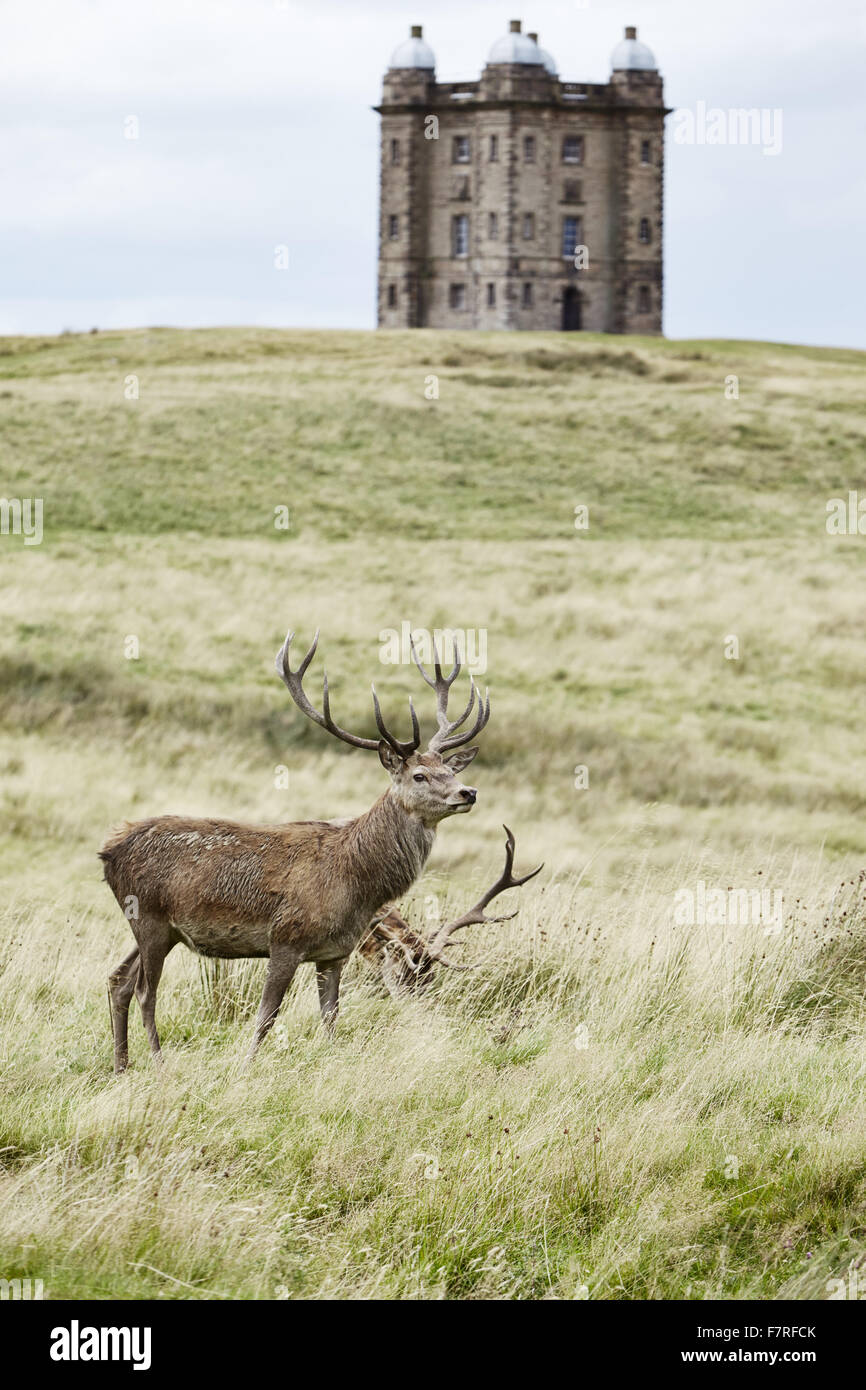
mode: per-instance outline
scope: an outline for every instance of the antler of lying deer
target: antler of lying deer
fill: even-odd
[[[360,947],[361,954],[372,964],[381,964],[383,952],[393,951],[401,958],[399,983],[416,987],[423,977],[426,983],[432,966],[437,963],[457,970],[467,970],[473,967],[456,963],[442,954],[442,948],[455,931],[474,924],[503,922],[517,916],[516,912],[495,916],[487,916],[484,910],[495,897],[510,888],[520,887],[540,872],[543,864],[523,876],[512,875],[516,839],[509,828],[504,826],[506,833],[506,852],[503,872],[472,908],[459,917],[445,924],[429,940],[417,932],[394,910],[382,914],[371,922],[369,935]]]
[[[484,910],[493,899],[508,889],[522,886],[541,871],[543,863],[527,874],[515,877],[512,872],[515,848],[515,838],[508,826],[502,826],[506,833],[505,865],[499,878],[466,913],[441,927],[430,940],[426,948],[429,958],[452,967],[465,969],[470,967],[455,967],[455,963],[447,960],[441,954],[443,947],[456,931],[475,924],[498,923],[509,920],[517,915],[517,911],[493,917],[486,916]]]

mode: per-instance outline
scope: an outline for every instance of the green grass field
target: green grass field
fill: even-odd
[[[0,341],[1,497],[44,499],[42,544],[0,533],[0,1276],[41,1278],[51,1298],[817,1298],[866,1257],[866,921],[861,876],[866,860],[864,537],[827,534],[827,500],[866,490],[866,354],[755,343],[666,341],[589,336],[154,330]],[[304,968],[251,1074],[239,1072],[263,969],[259,962],[207,970],[180,948],[168,958],[157,1011],[168,1064],[155,1074],[134,1005],[129,1073],[113,1078],[105,975],[133,944],[95,854],[112,823],[166,811],[264,821],[357,814],[385,787],[377,757],[338,745],[296,712],[272,667],[287,626],[308,641],[317,625],[340,722],[372,733],[371,678],[392,724],[401,724],[409,692],[431,728],[424,688],[411,667],[380,663],[381,632],[402,624],[484,630],[493,714],[471,774],[480,796],[473,814],[444,824],[425,875],[403,907],[416,926],[467,907],[500,870],[503,820],[516,831],[518,869],[546,861],[511,923],[468,931],[461,956],[478,970],[444,975],[423,999],[390,999],[360,960],[349,966],[335,1041],[321,1034],[311,967]],[[783,893],[782,926],[678,923],[676,893],[707,887]]]

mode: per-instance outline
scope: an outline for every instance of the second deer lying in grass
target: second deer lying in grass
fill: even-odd
[[[426,937],[411,927],[395,909],[376,919],[358,947],[359,952],[370,967],[380,974],[387,988],[393,993],[424,992],[432,982],[436,964],[463,970],[472,967],[453,962],[443,955],[443,950],[455,932],[475,924],[504,922],[516,916],[516,912],[488,918],[484,910],[495,897],[511,888],[520,887],[538,874],[544,864],[524,875],[516,877],[512,873],[515,848],[514,835],[505,825],[506,835],[505,865],[499,877],[468,912],[440,926],[430,937]]]
[[[437,652],[432,679],[412,651],[420,673],[436,695],[437,730],[423,753],[418,719],[410,699],[412,738],[401,743],[386,729],[374,688],[372,697],[379,739],[360,737],[341,729],[331,717],[328,683],[324,676],[322,710],[315,710],[303,689],[303,679],[316,651],[319,633],[296,671],[290,668],[291,632],[277,655],[277,669],[300,710],[333,736],[353,746],[376,751],[392,782],[387,791],[363,815],[344,821],[310,821],[266,826],[168,816],[128,824],[108,840],[101,852],[105,877],[129,921],[137,946],[109,976],[109,998],[114,1039],[115,1072],[127,1067],[128,1012],[133,992],[138,998],[153,1055],[161,1056],[155,1017],[156,996],[165,958],[179,941],[206,957],[268,957],[268,971],[250,1050],[251,1057],[272,1025],[286,991],[300,963],[315,962],[322,1019],[330,1029],[337,1015],[340,977],[344,962],[385,904],[402,896],[422,872],[442,819],[472,810],[477,791],[460,783],[456,775],[471,763],[478,749],[464,747],[488,723],[490,708],[470,681],[469,703],[454,721],[448,719],[449,692],[460,671],[459,654],[448,677],[442,674]],[[478,700],[472,728],[463,729]]]

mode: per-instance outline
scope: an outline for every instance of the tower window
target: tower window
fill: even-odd
[[[488,214],[488,239],[498,239],[498,215],[495,211]]]
[[[452,309],[459,310],[465,309],[466,305],[466,286],[462,283],[452,283],[449,288],[449,304]]]
[[[456,257],[468,256],[469,247],[469,218],[467,214],[461,214],[453,217],[452,224],[452,255]]]
[[[533,304],[533,286],[531,282],[525,282],[522,288],[522,306],[529,309]]]
[[[390,154],[392,166],[400,163],[401,156],[400,143],[398,139],[392,139],[390,145]]]
[[[388,225],[389,240],[395,240],[399,239],[399,216],[393,214],[389,216]]]
[[[496,303],[496,284],[490,281],[487,285],[487,305],[490,307],[494,307]]]
[[[641,143],[641,164],[648,165],[651,163],[651,145],[649,140],[643,140]]]
[[[577,247],[581,241],[581,218],[570,216],[563,218],[562,226],[562,255],[566,258],[573,258]]]
[[[495,134],[491,134],[489,140],[489,158],[490,162],[497,162],[499,158],[499,137]]]
[[[640,218],[639,227],[638,239],[641,244],[649,244],[651,239],[650,220],[646,218]]]
[[[649,287],[645,285],[638,286],[638,312],[643,314],[651,312],[651,300]]]
[[[531,135],[524,136],[523,146],[524,152],[524,162],[531,163],[535,162],[535,158],[536,146],[535,137]]]
[[[567,136],[563,139],[562,152],[562,161],[565,163],[582,164],[584,159],[584,140],[582,136]]]
[[[468,136],[455,136],[453,142],[453,163],[470,163],[470,141]]]
[[[523,239],[534,239],[534,214],[530,212],[523,215]]]
[[[390,283],[387,288],[387,303],[389,308],[393,308],[397,306],[397,285],[393,283]]]
[[[574,180],[565,180],[563,187],[563,201],[569,203],[578,202],[582,202],[582,185],[580,181]]]

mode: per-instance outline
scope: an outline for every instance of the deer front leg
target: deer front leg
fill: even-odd
[[[299,956],[294,951],[282,946],[275,946],[271,953],[262,998],[256,1019],[253,1037],[246,1059],[247,1066],[251,1063],[262,1041],[273,1025],[284,996],[293,979],[299,962]]]
[[[339,988],[342,969],[347,958],[344,957],[336,960],[322,961],[316,963],[316,975],[322,1021],[329,1035],[333,1035],[339,1008]]]

